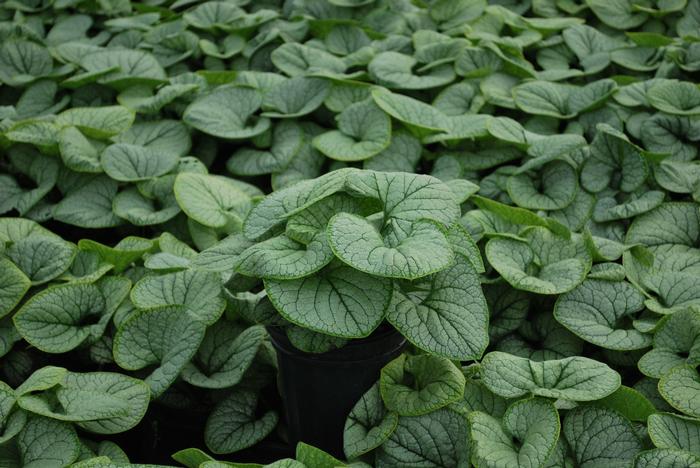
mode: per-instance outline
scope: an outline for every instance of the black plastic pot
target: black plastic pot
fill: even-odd
[[[203,433],[207,414],[196,413],[184,410],[176,410],[153,403],[149,407],[147,414],[137,426],[129,431],[112,436],[111,440],[115,442],[128,454],[133,463],[173,465],[172,454],[182,449],[192,447],[207,451],[203,438]]]
[[[339,458],[345,458],[343,452],[343,431],[346,418],[353,406],[360,398],[378,379],[381,368],[400,354],[406,343],[406,339],[392,327],[386,326],[379,329],[367,338],[351,341],[342,348],[319,354],[306,353],[295,348],[287,338],[283,329],[278,327],[268,327],[272,342],[277,352],[279,367],[279,383],[289,428],[290,443],[294,445],[300,441],[318,447]]]

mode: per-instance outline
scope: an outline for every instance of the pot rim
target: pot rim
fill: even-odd
[[[381,325],[374,332],[367,337],[358,339],[350,339],[347,344],[342,347],[322,353],[310,353],[297,349],[287,337],[283,326],[270,326],[266,327],[272,343],[277,352],[292,357],[297,360],[312,362],[318,365],[328,364],[335,366],[345,364],[349,365],[380,360],[387,354],[391,354],[404,347],[407,341],[392,325]]]

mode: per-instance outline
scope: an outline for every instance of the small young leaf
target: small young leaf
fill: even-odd
[[[230,322],[221,320],[208,328],[203,341],[194,358],[183,368],[182,375],[183,380],[195,386],[206,388],[228,388],[238,384],[252,363],[267,335],[264,329],[260,326],[253,326],[242,331]]]
[[[355,405],[346,419],[344,430],[344,452],[348,459],[356,458],[382,445],[394,431],[398,423],[398,416],[395,412],[387,411],[382,400],[379,385],[375,384],[367,391]]]
[[[157,275],[146,276],[135,284],[131,292],[131,299],[135,306],[142,309],[150,309],[165,306],[180,306],[189,311],[206,324],[212,324],[218,320],[225,307],[225,302],[222,296],[220,280],[215,273],[197,270],[187,270],[179,272]]]
[[[13,309],[20,301],[31,286],[31,282],[20,269],[7,259],[0,259],[0,318],[10,313]]]
[[[247,390],[235,390],[214,409],[207,420],[204,435],[206,445],[213,452],[217,454],[231,453],[254,445],[265,437],[273,430],[277,423],[278,417],[273,411],[268,411],[258,419],[255,414],[258,399],[256,394]]]
[[[120,326],[114,338],[114,359],[119,366],[128,370],[138,370],[150,366],[156,366],[145,380],[150,387],[154,397],[161,395],[176,379],[184,367],[196,353],[204,337],[206,325],[191,313],[179,307],[170,306],[146,310],[140,310],[131,314]]]
[[[533,398],[518,401],[509,406],[504,415],[502,422],[490,415],[477,411],[469,415],[470,434],[474,444],[474,455],[481,466],[534,467],[544,467],[558,440],[560,428],[559,416],[553,403],[543,399]]]
[[[258,90],[251,88],[228,85],[217,88],[211,92],[200,97],[187,107],[183,115],[183,122],[207,134],[226,139],[239,139],[250,138],[265,132],[270,126],[270,120],[264,117],[260,118],[252,116],[262,105],[262,96]]]
[[[429,413],[450,404],[463,396],[465,381],[465,377],[457,367],[447,359],[428,355],[407,356],[401,355],[386,365],[381,371],[380,384],[381,395],[388,410],[397,413],[401,416],[418,416]]]
[[[214,228],[222,228],[231,223],[241,225],[252,205],[251,197],[235,184],[234,180],[221,176],[191,173],[182,173],[177,176],[173,189],[178,203],[183,210],[190,218],[206,226]]]
[[[389,146],[391,139],[391,122],[388,115],[370,100],[352,104],[337,116],[338,130],[333,130],[317,136],[313,141],[314,148],[330,158],[341,161],[358,161],[368,159],[384,150]]]

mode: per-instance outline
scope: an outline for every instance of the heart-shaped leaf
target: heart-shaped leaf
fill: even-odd
[[[466,258],[458,255],[455,264],[425,280],[395,283],[391,304],[387,312],[387,319],[415,345],[425,350],[451,359],[466,360],[480,359],[488,343],[488,309],[480,285],[478,275]]]
[[[206,424],[204,435],[206,445],[213,452],[219,454],[231,453],[254,445],[268,435],[275,427],[278,419],[277,414],[272,411],[268,411],[258,418],[255,413],[258,398],[256,394],[248,390],[234,390],[229,397],[222,401],[211,413]]]
[[[345,455],[350,459],[356,458],[382,445],[394,431],[398,423],[398,416],[395,412],[387,411],[382,400],[379,384],[375,384],[367,391],[355,405],[346,419],[343,438]]]
[[[624,281],[618,282],[590,279],[584,282],[573,290],[561,296],[555,305],[554,314],[557,321],[581,338],[604,348],[625,351],[647,348],[651,343],[651,337],[636,330],[632,326],[632,321],[637,313],[643,309],[643,295],[630,284]]]
[[[428,355],[408,356],[402,355],[385,365],[381,372],[380,383],[381,396],[387,408],[391,411],[395,412],[402,416],[418,416],[429,413],[446,406],[462,397],[464,392],[465,378],[460,369],[447,359]]]
[[[207,324],[213,324],[221,315],[225,307],[225,302],[222,296],[220,280],[215,273],[198,270],[187,270],[179,272],[157,275],[146,276],[135,284],[131,292],[131,300],[138,308],[149,309],[167,306],[182,306]]]
[[[96,284],[85,284],[77,283],[53,286],[34,296],[24,304],[14,317],[14,323],[22,337],[42,351],[50,353],[65,353],[83,344],[96,341],[104,332],[118,306],[127,297],[131,284],[128,279],[121,277],[106,277]]]
[[[270,127],[270,119],[253,116],[262,104],[263,97],[258,90],[252,88],[236,86],[222,86],[200,97],[187,107],[183,115],[183,121],[189,125],[207,134],[226,139],[238,139],[251,138],[264,132]]]
[[[265,288],[276,309],[289,321],[322,333],[349,338],[355,338],[367,336],[380,324],[391,299],[392,289],[391,282],[383,278],[376,278],[339,263],[333,263],[314,275],[292,280],[265,280]]]
[[[477,411],[469,415],[470,434],[474,444],[474,455],[480,465],[487,466],[520,467],[545,467],[559,437],[560,426],[558,413],[553,403],[543,399],[533,398],[518,401],[509,406],[501,421],[488,414]]]
[[[494,393],[507,398],[515,398],[530,394],[550,398],[558,398],[576,401],[588,401],[600,399],[614,392],[620,386],[621,378],[619,374],[603,363],[579,356],[556,360],[549,360],[538,362],[501,352],[491,352],[482,359],[482,381]]]
[[[176,379],[186,364],[192,359],[204,338],[206,325],[190,312],[180,307],[167,306],[148,310],[140,310],[133,313],[121,324],[114,338],[114,359],[119,366],[127,370],[139,370],[149,366],[156,366],[144,380],[149,386],[154,397],[161,395]]]

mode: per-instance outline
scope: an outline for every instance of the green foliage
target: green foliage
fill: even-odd
[[[179,450],[172,459],[189,468],[264,466],[229,462],[234,453],[271,440],[289,440],[275,393],[277,356],[265,327],[274,327],[310,359],[388,329],[405,337],[406,347],[351,406],[344,425],[343,458],[303,443],[269,468],[365,468],[700,467],[700,0],[145,0],[0,0],[0,467],[156,467],[112,443],[112,435],[130,430],[126,437],[178,430],[178,422],[197,426],[201,447]]]

